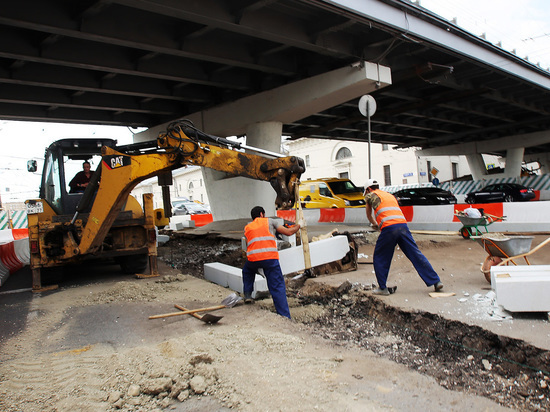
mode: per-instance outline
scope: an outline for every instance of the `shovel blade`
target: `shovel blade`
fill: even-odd
[[[224,317],[222,316],[218,316],[210,314],[206,314],[201,316],[200,320],[206,323],[210,324],[214,324],[216,323]]]
[[[222,300],[221,304],[229,308],[233,307],[234,306],[240,301],[242,300],[242,297],[238,296],[236,293],[232,293],[223,300]]]

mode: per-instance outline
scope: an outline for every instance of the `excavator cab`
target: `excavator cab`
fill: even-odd
[[[115,147],[117,142],[113,139],[74,139],[62,139],[51,144],[46,150],[39,197],[47,202],[57,215],[75,214],[77,205],[82,197],[82,193],[70,193],[69,183],[77,172],[82,171],[82,164],[86,161],[90,162],[94,171],[101,163],[101,148],[104,146]]]

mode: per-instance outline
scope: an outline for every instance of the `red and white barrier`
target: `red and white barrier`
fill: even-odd
[[[533,201],[529,202],[494,203],[469,205],[465,204],[430,206],[405,206],[401,208],[407,220],[409,228],[415,230],[450,231],[458,231],[463,225],[455,215],[455,211],[461,211],[471,206],[475,208],[482,208],[485,214],[501,217],[506,217],[504,221],[490,224],[490,232],[550,232],[550,201]],[[369,225],[364,208],[342,208],[340,209],[304,209],[304,218],[308,224],[314,224],[337,223],[353,225]],[[296,210],[277,211],[277,216],[289,221],[295,221]]]
[[[15,272],[20,269],[25,265],[29,264],[30,260],[30,254],[28,238],[28,229],[8,229],[6,230],[0,230],[0,286],[5,282],[10,274]]]

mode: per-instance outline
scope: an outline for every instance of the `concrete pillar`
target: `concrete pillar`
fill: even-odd
[[[288,124],[369,93],[391,84],[391,72],[389,68],[375,63],[361,62],[269,90],[203,111],[190,114],[184,117],[194,122],[195,126],[207,133],[223,137],[247,134],[247,145],[279,153],[282,128],[282,124]],[[276,193],[268,183],[255,182],[251,179],[230,177],[228,174],[208,169],[202,169],[214,221],[248,218],[250,209],[257,204],[265,208],[268,215],[274,214]],[[134,143],[157,139],[158,133],[165,130],[166,123],[149,129],[134,136]]]
[[[521,168],[523,160],[524,150],[523,146],[518,148],[508,148],[506,154],[506,163],[504,172],[503,177],[519,177],[521,174]]]
[[[471,172],[472,173],[472,177],[475,181],[484,179],[487,175],[486,165],[482,156],[480,153],[472,153],[470,154],[466,154],[466,158]]]
[[[246,218],[250,218],[250,210],[257,205],[262,206],[266,211],[267,216],[275,216],[275,202],[276,194],[269,182],[259,181],[241,177],[231,177],[224,173],[203,167],[203,175],[214,221]],[[246,145],[259,148],[280,154],[282,127],[282,122],[270,122],[254,123],[247,126]]]

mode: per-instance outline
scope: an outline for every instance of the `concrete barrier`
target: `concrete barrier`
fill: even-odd
[[[528,202],[494,203],[469,205],[465,204],[428,206],[407,206],[401,207],[410,229],[415,230],[450,231],[458,231],[463,225],[455,215],[455,211],[461,211],[471,206],[475,208],[483,209],[484,213],[500,217],[505,216],[505,221],[492,223],[489,227],[491,232],[550,232],[550,201],[532,201]],[[339,209],[304,209],[304,218],[308,224],[339,223],[353,225],[369,225],[364,208],[343,208]],[[289,221],[295,221],[295,210],[281,210],[277,212],[277,216]]]
[[[497,303],[509,311],[514,312],[550,312],[550,267],[549,265],[524,265],[520,266],[494,266],[490,268],[491,278],[491,285],[496,294]]]

